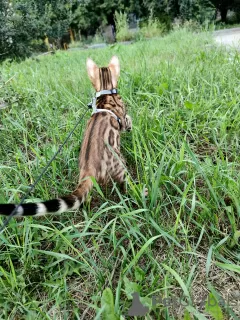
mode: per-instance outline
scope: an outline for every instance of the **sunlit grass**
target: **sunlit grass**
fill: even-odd
[[[163,296],[168,297],[190,293],[193,303],[187,310],[193,315],[196,309],[202,316],[207,314],[204,308],[200,310],[197,301],[209,292],[225,294],[239,289],[239,251],[238,236],[240,216],[240,175],[239,144],[240,130],[239,53],[231,52],[205,45],[213,42],[207,34],[196,35],[180,30],[158,40],[143,41],[130,46],[113,45],[105,49],[80,51],[58,52],[54,55],[30,59],[20,63],[6,63],[1,66],[0,103],[4,101],[4,108],[0,108],[0,203],[18,202],[34,181],[87,107],[93,92],[86,73],[85,60],[89,56],[101,65],[106,65],[113,54],[119,55],[121,64],[120,92],[133,119],[133,131],[122,136],[122,148],[129,171],[129,184],[127,194],[122,195],[115,185],[108,190],[103,189],[104,198],[93,191],[91,203],[87,203],[83,210],[39,219],[12,220],[6,230],[0,236],[1,243],[0,260],[0,319],[92,319],[101,312],[101,294],[106,287],[112,288],[114,294],[115,312],[120,315],[126,315],[131,303],[131,290],[138,290],[142,297]],[[75,187],[78,180],[78,156],[83,133],[90,112],[31,195],[31,200],[47,199],[71,192]],[[184,307],[177,311],[163,306],[151,311],[145,319],[176,319],[186,311]],[[149,193],[148,199],[144,197],[142,191],[147,186]],[[232,307],[230,311],[223,308],[223,312],[237,313],[237,308]]]

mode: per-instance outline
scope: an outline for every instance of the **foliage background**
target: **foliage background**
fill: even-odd
[[[208,22],[216,21],[219,12],[222,22],[226,23],[228,10],[232,10],[235,14],[235,22],[239,21],[240,17],[240,0],[198,0],[194,1],[190,0],[153,0],[149,1],[143,0],[132,1],[120,0],[114,1],[106,0],[102,1],[96,0],[44,0],[40,1],[36,0],[0,0],[0,21],[1,25],[0,34],[0,61],[9,58],[18,58],[30,56],[33,51],[44,49],[43,39],[47,36],[51,42],[54,40],[59,43],[63,37],[69,36],[69,30],[71,29],[76,37],[94,35],[98,30],[102,30],[106,25],[115,25],[115,14],[118,12],[124,12],[128,15],[135,17],[140,24],[146,22],[148,18],[157,19],[160,24],[165,25],[165,29],[169,30],[173,21],[177,18],[186,21],[192,20],[202,24]]]

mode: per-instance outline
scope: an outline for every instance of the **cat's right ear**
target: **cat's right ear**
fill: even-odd
[[[97,73],[99,69],[98,67],[92,59],[88,58],[86,63],[88,75],[93,85],[95,85],[96,77]]]

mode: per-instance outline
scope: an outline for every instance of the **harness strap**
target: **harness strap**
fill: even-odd
[[[119,91],[115,88],[111,89],[113,90],[104,90],[97,92],[96,93],[95,97],[98,98],[103,95],[112,94],[117,94],[118,92]]]
[[[113,90],[104,90],[97,92],[96,93],[94,98],[92,98],[92,103],[91,101],[88,105],[88,107],[93,109],[92,115],[94,115],[96,113],[103,112],[107,112],[109,113],[118,121],[120,129],[122,128],[121,120],[115,113],[110,110],[104,109],[97,109],[96,104],[97,99],[101,96],[104,95],[113,94],[117,94],[118,92],[119,91],[115,88],[111,89]]]
[[[121,130],[121,119],[115,114],[110,110],[106,109],[96,109],[92,112],[92,116],[93,115],[97,113],[103,112],[107,112],[111,114],[111,116],[113,116],[118,122]]]

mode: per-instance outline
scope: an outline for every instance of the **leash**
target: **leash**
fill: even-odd
[[[60,152],[71,136],[79,124],[85,116],[88,111],[87,109],[83,114],[82,116],[77,122],[72,130],[65,139],[64,141],[57,151],[47,164],[30,188],[21,201],[14,209],[11,213],[5,220],[1,228],[0,229],[0,234],[3,231],[10,221],[15,214],[17,210],[24,202],[28,197],[33,190],[46,172],[52,162]],[[116,94],[119,92],[115,88],[111,90],[104,90],[97,92],[96,91],[96,95],[88,105],[88,108],[92,108],[93,110],[93,114],[98,112],[96,106],[96,101],[100,96],[105,95],[112,94]],[[121,122],[119,122],[120,119],[113,113],[111,111],[99,109],[99,112],[106,111],[110,112],[112,113],[121,127]]]
[[[11,213],[5,220],[1,228],[0,229],[0,233],[3,231],[10,221],[15,214],[17,210],[23,203],[28,197],[29,195],[36,186],[46,172],[50,165],[56,157],[60,152],[69,139],[72,135],[75,130],[79,124],[83,119],[88,111],[88,109],[87,109],[76,123],[74,127],[65,139],[63,143],[62,143],[57,151],[47,164],[30,188],[21,201],[14,209]]]

